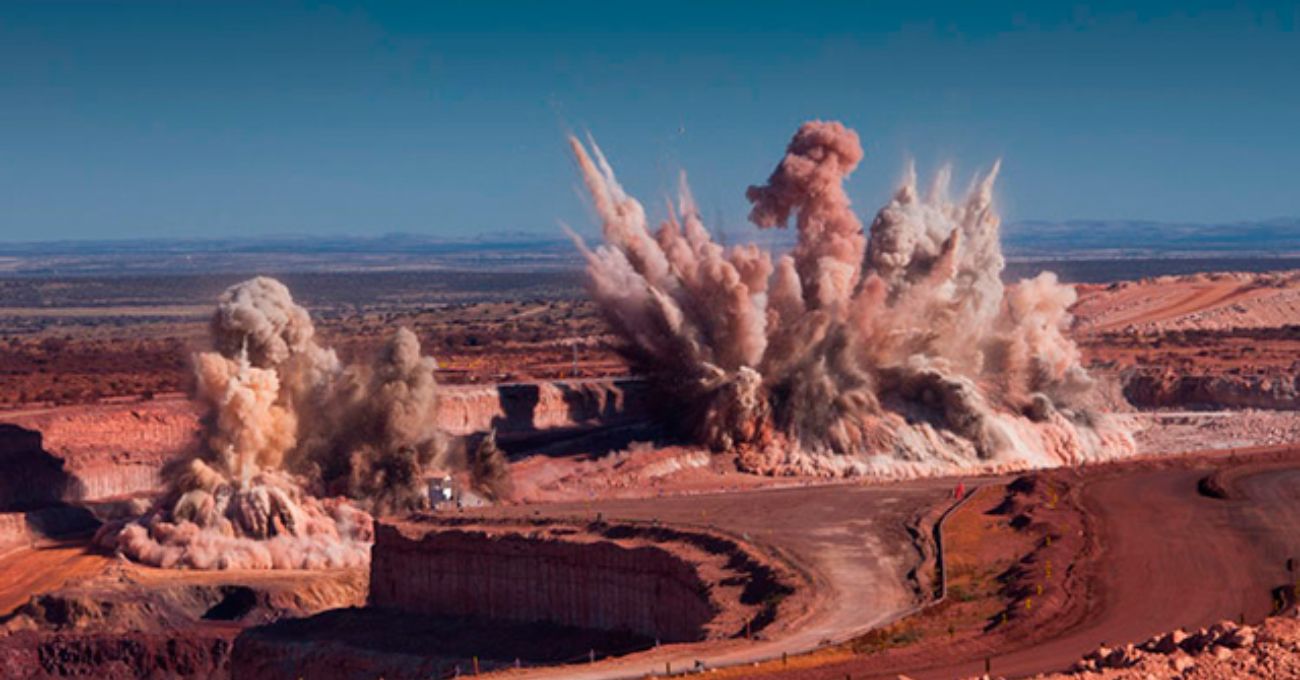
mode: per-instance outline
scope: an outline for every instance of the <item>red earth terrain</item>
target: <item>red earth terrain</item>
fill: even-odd
[[[491,629],[403,612],[391,620],[447,640],[437,656],[468,671],[474,659],[509,676],[622,677],[718,666],[717,677],[940,678],[992,674],[1015,677],[1089,667],[1119,677],[1193,662],[1207,678],[1286,667],[1270,659],[1295,641],[1295,626],[1267,616],[1292,606],[1289,560],[1300,557],[1300,432],[1295,391],[1300,276],[1285,274],[1198,275],[1079,287],[1074,334],[1103,385],[1102,401],[1139,428],[1139,459],[1025,476],[829,484],[817,478],[775,478],[739,473],[732,457],[673,443],[655,423],[656,402],[636,380],[507,381],[503,377],[550,377],[576,373],[612,377],[626,372],[606,343],[600,323],[582,303],[459,301],[452,324],[423,311],[339,309],[321,325],[344,353],[367,351],[391,321],[428,322],[422,333],[443,362],[444,396],[438,417],[447,432],[471,436],[495,427],[510,459],[516,495],[509,505],[443,511],[437,521],[480,522],[502,535],[528,536],[530,521],[558,527],[624,522],[727,536],[796,575],[773,620],[748,638],[725,618],[745,608],[736,586],[716,587],[714,612],[702,628],[731,634],[646,648],[592,627]],[[193,675],[228,677],[241,642],[267,654],[294,639],[319,639],[360,675],[420,649],[386,647],[382,610],[366,606],[369,575],[204,573],[145,570],[93,549],[89,538],[99,520],[147,506],[163,464],[199,444],[199,414],[185,397],[187,357],[204,328],[194,309],[153,321],[137,346],[129,323],[45,345],[48,328],[6,345],[9,410],[0,413],[0,572],[6,575],[0,597],[7,635],[0,644],[6,675],[90,673],[106,677]],[[562,665],[578,647],[620,649],[593,663]],[[1176,628],[1205,639],[1174,650],[1160,640]],[[64,359],[75,393],[40,395],[59,383]],[[502,642],[523,635],[550,643],[526,650]],[[569,345],[545,337],[556,324],[571,329]],[[708,583],[708,560],[685,561]],[[975,493],[953,510],[956,485]],[[1224,620],[1245,621],[1249,629],[1210,628]],[[455,329],[457,341],[438,349],[439,334]],[[121,382],[139,368],[152,378]],[[372,639],[361,651],[349,639]]]

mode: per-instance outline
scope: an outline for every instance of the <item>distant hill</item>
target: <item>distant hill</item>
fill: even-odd
[[[398,271],[441,270],[550,270],[575,268],[579,263],[578,253],[568,238],[500,233],[461,239],[449,239],[406,234],[392,234],[376,237],[318,237],[296,236],[214,239],[142,239],[0,243],[0,275],[101,275],[251,272],[274,273],[328,271],[389,270]]]
[[[399,252],[432,253],[459,252],[469,250],[518,250],[539,247],[553,248],[562,245],[572,248],[571,242],[561,234],[547,236],[530,233],[498,232],[462,238],[452,238],[396,233],[365,237],[292,235],[245,238],[180,239],[158,238],[5,242],[0,241],[0,255],[108,254],[113,253],[245,253],[268,252],[318,253],[340,252],[361,253],[392,253]]]
[[[1021,221],[1005,225],[1003,229],[1003,246],[1009,255],[1031,257],[1060,257],[1105,256],[1145,257],[1221,254],[1300,255],[1300,218],[1279,218],[1265,221],[1217,224],[1166,223],[1145,221],[1127,221],[1073,220],[1061,222]]]
[[[582,259],[569,239],[560,234],[494,232],[457,239],[398,233],[369,237],[291,235],[254,238],[97,240],[0,243],[0,276],[50,276],[176,274],[329,272],[334,271],[421,271],[440,270],[549,271],[578,269]],[[1023,221],[1003,225],[1003,243],[1010,260],[1016,261],[1235,258],[1265,259],[1300,256],[1300,218],[1282,218],[1264,221],[1226,224],[1191,224],[1117,220]],[[757,243],[778,253],[793,246],[795,230],[736,229],[716,235],[722,243]],[[585,234],[588,243],[598,243],[600,238]],[[1079,273],[1080,280],[1089,280],[1094,275]]]

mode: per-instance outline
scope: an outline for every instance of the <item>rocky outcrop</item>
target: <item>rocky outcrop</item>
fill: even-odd
[[[1183,408],[1300,410],[1300,385],[1294,375],[1183,374],[1170,371],[1134,371],[1124,378],[1124,394],[1130,403],[1141,408]]]
[[[26,522],[24,513],[2,513],[0,517],[0,555],[16,548],[28,546],[34,542],[36,538],[30,530]]]
[[[1271,617],[1259,625],[1241,625],[1227,620],[1195,631],[1175,630],[1139,643],[1113,647],[1102,646],[1084,656],[1069,672],[1038,677],[1059,680],[1078,677],[1140,680],[1157,677],[1173,677],[1213,679],[1244,678],[1300,678],[1300,623],[1293,616]]]

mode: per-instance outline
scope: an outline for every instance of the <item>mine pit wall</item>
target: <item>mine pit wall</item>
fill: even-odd
[[[1167,373],[1135,372],[1124,379],[1124,396],[1134,406],[1141,408],[1171,408],[1300,410],[1300,381],[1290,375],[1250,376],[1218,375],[1176,375]]]
[[[55,483],[41,484],[49,500],[73,502],[128,495],[153,490],[161,484],[160,471],[165,462],[196,448],[200,442],[200,412],[197,405],[182,399],[126,404],[63,407],[10,416],[0,415],[7,423],[0,424],[0,461],[18,455],[28,460],[22,465],[29,470],[54,470],[60,478]],[[5,430],[12,428],[32,434],[28,440],[4,436]],[[0,482],[0,508],[11,496]]]
[[[42,436],[40,432],[10,424],[0,424],[0,511],[19,511],[36,508],[58,503],[67,491],[71,481],[64,467],[64,462],[45,451],[42,446]]]
[[[54,503],[98,500],[150,491],[160,487],[163,464],[201,445],[200,409],[195,403],[180,399],[126,404],[56,408],[23,415],[1,416],[0,437],[0,512],[47,506]],[[640,380],[625,379],[473,386],[443,386],[436,414],[430,414],[444,431],[461,436],[495,429],[504,434],[623,423],[643,418],[647,410],[645,390]]]
[[[709,599],[708,589],[692,566],[664,549],[651,546],[626,547],[610,541],[578,542],[549,538],[531,538],[525,534],[490,535],[485,532],[453,529],[412,536],[391,525],[379,524],[372,556],[369,605],[417,613],[525,622],[544,622],[590,629],[629,632],[666,642],[683,642],[703,639],[706,625],[716,613]]]
[[[74,488],[65,498],[70,501],[90,501],[136,494],[160,488],[163,484],[161,473],[161,465],[135,464],[113,465],[109,464],[84,468],[77,470]]]
[[[612,424],[644,418],[648,411],[647,391],[643,382],[634,379],[520,383],[484,386],[445,386],[440,393],[436,418],[440,429],[455,435],[466,435],[486,431],[494,427],[501,433],[511,433],[600,424]]]
[[[98,527],[98,521],[85,509],[69,506],[62,506],[24,512],[12,512],[0,513],[0,555],[15,549],[31,546],[46,538],[61,537],[91,532]]]
[[[27,523],[25,513],[0,513],[0,556],[14,549],[28,546],[34,543],[37,537],[31,531]]]

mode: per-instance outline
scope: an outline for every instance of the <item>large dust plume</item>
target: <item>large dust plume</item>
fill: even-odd
[[[167,472],[168,489],[151,512],[118,532],[115,546],[130,558],[149,564],[198,568],[300,568],[350,566],[367,562],[373,532],[370,512],[395,512],[425,504],[427,475],[465,464],[452,460],[453,446],[432,424],[437,395],[434,358],[423,356],[415,333],[400,327],[371,361],[344,366],[334,351],[319,344],[308,312],[294,302],[286,286],[271,278],[258,277],[233,286],[223,293],[210,325],[214,350],[194,356],[197,399],[206,407],[204,447],[197,456],[173,464]]]
[[[1092,384],[1073,342],[1065,334],[1075,293],[1049,273],[1004,288],[1000,277],[1004,266],[992,189],[999,166],[976,178],[961,198],[951,199],[947,167],[921,192],[913,169],[865,232],[842,185],[864,157],[858,135],[838,122],[813,121],[801,126],[766,183],[748,188],[752,222],[760,228],[785,228],[793,219],[798,238],[791,252],[777,256],[752,244],[725,248],[712,240],[683,178],[678,200],[656,232],[649,229],[644,207],[624,191],[597,145],[571,138],[571,147],[601,223],[605,243],[592,250],[578,242],[586,258],[592,294],[621,341],[620,352],[675,402],[686,434],[715,449],[737,451],[745,468],[772,473],[871,474],[898,475],[1065,464],[1130,454],[1134,446],[1127,431],[1085,407]]]

